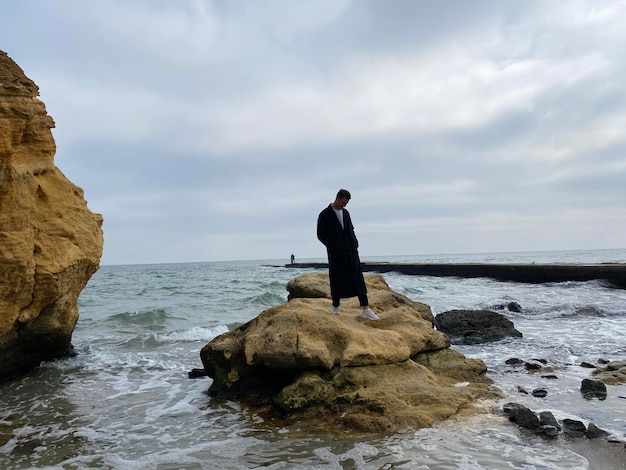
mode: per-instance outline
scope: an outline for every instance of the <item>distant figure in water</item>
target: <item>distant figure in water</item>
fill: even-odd
[[[317,237],[327,248],[332,306],[332,314],[339,314],[340,299],[358,296],[362,311],[360,317],[371,320],[379,320],[378,316],[370,309],[367,294],[365,283],[361,268],[361,264],[358,253],[358,244],[349,212],[345,208],[351,198],[350,192],[342,188],[337,194],[335,201],[326,208],[319,214],[317,224]]]
[[[294,264],[295,262],[295,255],[293,254],[291,254],[291,264]]]

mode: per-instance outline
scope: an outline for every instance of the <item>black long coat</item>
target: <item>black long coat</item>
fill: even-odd
[[[343,215],[344,228],[343,229],[331,204],[319,214],[317,224],[317,237],[327,248],[331,294],[333,298],[347,298],[367,294],[358,253],[358,241],[355,235],[350,215],[346,209],[342,209]]]

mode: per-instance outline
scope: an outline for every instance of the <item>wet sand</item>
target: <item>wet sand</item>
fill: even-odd
[[[589,469],[594,470],[626,470],[626,449],[625,444],[621,442],[617,443],[608,442],[601,439],[575,439],[566,441],[566,447],[577,454],[581,455],[587,459],[589,463]]]

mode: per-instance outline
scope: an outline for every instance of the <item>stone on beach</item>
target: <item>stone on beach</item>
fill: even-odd
[[[0,50],[0,380],[28,371],[43,361],[72,353],[71,338],[78,316],[77,298],[92,274],[98,269],[103,246],[102,217],[88,210],[82,189],[70,182],[53,163],[56,147],[51,131],[55,123],[47,113],[43,102],[38,99],[39,89],[4,52]]]
[[[500,313],[488,310],[450,310],[450,311],[439,313],[436,318],[436,326],[438,330],[447,334],[453,343],[466,344],[476,344],[495,341],[510,337],[522,337],[522,333],[515,329],[513,323]]]
[[[296,298],[320,298],[331,299],[331,296],[328,275],[323,273],[309,273],[293,279],[288,282],[286,288],[289,293],[288,298],[290,300]],[[384,291],[388,301],[398,306],[403,305],[416,310],[423,319],[434,325],[435,319],[429,306],[420,302],[414,301],[405,296],[390,290],[382,275],[368,275],[366,278],[366,284],[370,292],[378,290]],[[355,299],[349,299],[347,305],[355,305]]]
[[[209,393],[216,399],[238,399],[244,402],[265,405],[282,416],[325,418],[325,422],[332,426],[339,424],[351,429],[386,432],[429,426],[436,422],[464,412],[477,411],[476,400],[483,398],[494,398],[500,395],[485,375],[486,367],[481,360],[465,358],[461,353],[450,349],[447,336],[433,328],[431,308],[392,291],[380,275],[366,276],[370,305],[381,318],[378,322],[359,319],[360,308],[356,298],[342,301],[340,316],[331,314],[331,301],[324,293],[324,285],[328,285],[328,275],[323,273],[308,273],[288,283],[291,298],[287,303],[270,308],[239,328],[216,337],[201,350],[201,359],[208,374],[213,380]]]

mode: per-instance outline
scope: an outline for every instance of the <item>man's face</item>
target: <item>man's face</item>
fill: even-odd
[[[337,198],[336,203],[336,207],[342,209],[348,204],[349,200],[347,197],[342,197],[344,198]]]

